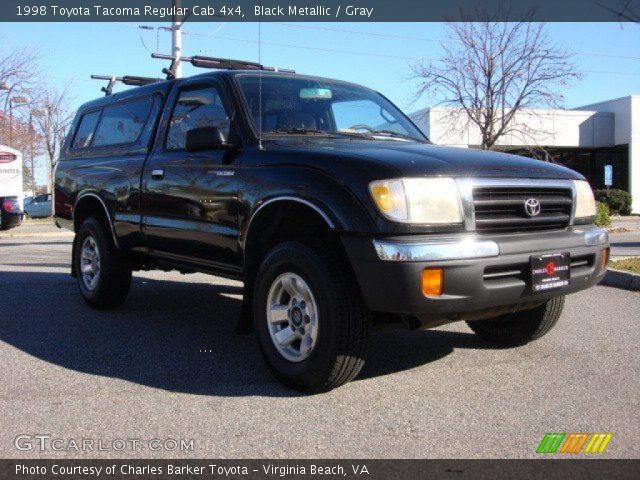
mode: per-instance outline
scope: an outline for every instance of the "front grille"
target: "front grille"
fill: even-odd
[[[572,211],[572,191],[567,188],[498,187],[491,186],[489,187],[477,187],[473,189],[473,198],[476,230],[480,233],[507,233],[562,229],[569,225]],[[540,212],[534,216],[527,214],[524,203],[529,199],[534,199],[540,202]]]

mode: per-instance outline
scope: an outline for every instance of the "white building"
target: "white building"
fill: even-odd
[[[498,149],[529,156],[532,147],[543,147],[553,160],[582,173],[589,181],[594,189],[605,187],[604,169],[607,164],[613,166],[612,188],[617,188],[631,192],[633,198],[632,213],[640,213],[640,95],[633,95],[569,110],[539,110],[518,112],[514,121],[517,130],[506,135],[498,142]],[[481,141],[479,129],[464,116],[451,109],[438,107],[418,111],[410,115],[413,120],[434,143],[465,148],[479,148]]]
[[[23,209],[23,182],[22,159],[22,154],[18,151],[5,145],[0,144],[0,197],[18,197],[18,202]]]

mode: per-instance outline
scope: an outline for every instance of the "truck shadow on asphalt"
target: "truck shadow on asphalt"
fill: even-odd
[[[281,385],[271,376],[262,359],[254,335],[239,335],[235,333],[236,321],[241,306],[241,288],[233,286],[157,280],[135,277],[129,298],[121,309],[106,312],[91,310],[81,299],[74,279],[63,273],[25,272],[3,272],[0,280],[5,308],[0,314],[0,340],[44,361],[83,373],[111,377],[170,391],[206,395],[233,396],[296,396],[300,394]],[[441,359],[457,348],[490,348],[472,334],[436,330],[411,332],[400,328],[375,329],[367,364],[356,381],[413,369]]]

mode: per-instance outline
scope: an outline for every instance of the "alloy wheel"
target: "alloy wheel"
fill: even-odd
[[[293,362],[301,362],[309,357],[316,345],[318,336],[318,313],[317,302],[311,289],[305,280],[295,273],[288,272],[280,275],[274,280],[268,294],[266,308],[268,327],[272,342],[282,357]]]

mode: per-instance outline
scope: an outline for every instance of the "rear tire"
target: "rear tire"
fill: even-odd
[[[105,233],[103,227],[96,218],[91,217],[82,224],[76,235],[74,242],[74,271],[82,297],[92,308],[101,309],[112,309],[121,306],[126,299],[131,285],[132,272],[123,255],[116,248],[112,240]]]
[[[561,296],[552,299],[540,306],[533,309],[503,315],[490,319],[466,322],[469,326],[479,337],[488,342],[504,347],[517,347],[538,339],[545,335],[553,328],[560,318],[564,305],[565,297]]]
[[[284,384],[298,390],[313,393],[331,390],[355,378],[364,364],[369,340],[370,313],[364,304],[352,273],[338,255],[324,246],[313,248],[299,242],[288,241],[275,246],[267,255],[258,271],[255,283],[253,316],[255,329],[263,356],[274,376]],[[291,333],[298,336],[292,341],[278,342],[278,338]],[[278,313],[285,316],[279,319]]]

